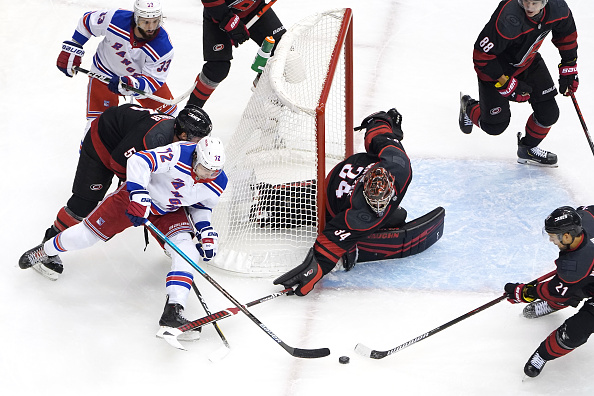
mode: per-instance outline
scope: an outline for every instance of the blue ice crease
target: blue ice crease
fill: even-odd
[[[573,202],[570,192],[559,181],[562,172],[557,168],[544,168],[517,164],[512,160],[506,162],[467,160],[413,159],[413,180],[401,205],[408,211],[408,220],[418,217],[438,206],[446,209],[444,236],[425,252],[406,258],[360,263],[350,272],[336,271],[323,278],[324,288],[386,289],[436,291],[502,291],[506,282],[528,282],[554,269],[554,260],[558,254],[558,249],[541,234],[544,218],[558,206],[589,204]]]

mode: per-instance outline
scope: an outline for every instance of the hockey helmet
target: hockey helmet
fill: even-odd
[[[217,178],[222,171],[226,158],[222,141],[218,138],[207,136],[199,141],[196,145],[194,154],[192,172],[193,170],[193,176],[196,181],[205,180],[211,180]]]
[[[542,8],[543,8],[547,5],[548,1],[549,0],[527,0],[530,2],[541,2],[542,4]],[[518,2],[523,9],[524,7],[524,0],[518,0]]]
[[[184,109],[180,111],[176,118],[174,126],[175,134],[179,136],[182,132],[186,132],[189,141],[193,137],[197,137],[202,138],[208,136],[212,129],[212,123],[207,113],[201,108],[195,105],[188,104]]]
[[[373,210],[379,217],[383,215],[390,201],[395,196],[394,181],[394,176],[389,171],[384,168],[379,166],[375,166],[366,173],[363,180],[363,194],[367,202]]]
[[[565,233],[569,233],[573,238],[581,234],[583,230],[581,217],[576,210],[568,206],[563,206],[556,209],[548,215],[545,220],[544,229],[546,233],[558,235],[560,240]]]
[[[161,24],[163,19],[162,14],[162,8],[160,0],[134,0],[134,21],[137,26],[139,22],[139,18],[151,19],[154,18],[159,18],[159,27]]]

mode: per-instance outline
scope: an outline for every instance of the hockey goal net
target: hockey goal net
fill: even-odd
[[[235,132],[226,145],[227,161],[225,167],[229,180],[228,186],[213,214],[213,224],[219,235],[219,249],[213,265],[219,268],[251,276],[265,276],[278,275],[301,263],[316,238],[318,228],[323,227],[325,198],[323,186],[326,174],[339,162],[352,153],[352,14],[350,9],[339,9],[313,15],[299,22],[285,33],[265,68]]]

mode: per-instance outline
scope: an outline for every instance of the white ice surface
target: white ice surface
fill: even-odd
[[[37,242],[69,196],[84,120],[86,77],[65,78],[54,66],[62,41],[70,38],[77,20],[86,11],[112,7],[131,8],[132,1],[23,0],[3,2],[0,35],[4,57],[0,65],[0,108],[2,179],[0,245],[5,258],[0,270],[2,313],[0,332],[0,390],[6,395],[238,394],[281,395],[367,394],[396,395],[591,395],[594,387],[589,376],[594,363],[593,345],[587,344],[563,358],[548,364],[540,377],[523,381],[522,366],[541,341],[575,311],[571,309],[532,322],[520,317],[521,307],[504,302],[379,362],[358,356],[352,351],[359,341],[374,349],[391,349],[498,297],[507,281],[529,281],[551,270],[557,252],[539,235],[543,218],[558,205],[594,204],[592,177],[594,159],[570,99],[557,96],[562,115],[541,147],[559,154],[558,169],[526,168],[515,163],[515,132],[523,129],[531,108],[527,105],[512,104],[512,123],[503,135],[493,138],[475,129],[471,136],[461,134],[457,125],[459,90],[477,96],[476,79],[471,60],[473,42],[499,1],[280,0],[274,8],[287,27],[313,12],[344,6],[354,9],[355,81],[355,121],[375,111],[397,107],[404,116],[405,146],[413,162],[414,179],[402,204],[413,218],[441,205],[446,209],[445,236],[426,253],[403,260],[357,265],[351,273],[333,272],[306,298],[285,297],[251,308],[252,312],[286,343],[299,348],[330,347],[331,356],[313,361],[293,358],[242,314],[219,322],[233,352],[215,365],[207,357],[223,345],[212,326],[204,328],[202,339],[183,352],[154,337],[164,301],[164,279],[169,263],[153,241],[144,253],[142,230],[133,229],[84,251],[64,253],[65,273],[57,282],[50,282],[33,271],[18,269],[18,257]],[[175,96],[187,90],[202,66],[201,3],[197,0],[162,0],[176,54],[168,82]],[[250,95],[253,73],[249,67],[258,47],[252,41],[237,48],[230,75],[204,107],[212,116],[216,135],[224,139],[232,133]],[[593,91],[594,5],[591,0],[569,0],[578,25],[580,85],[577,97],[587,123],[594,122]],[[278,290],[269,279],[243,279],[206,266],[206,270],[238,300],[247,302]],[[212,312],[233,305],[197,275],[197,282]],[[548,38],[541,51],[555,79],[559,56]],[[187,309],[188,317],[204,316],[197,299],[191,295]],[[96,38],[87,43],[83,66],[89,67]],[[351,356],[350,365],[338,365],[341,354]]]

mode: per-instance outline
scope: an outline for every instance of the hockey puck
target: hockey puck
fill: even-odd
[[[339,359],[339,363],[344,364],[348,364],[350,362],[350,358],[347,356],[341,356]]]

